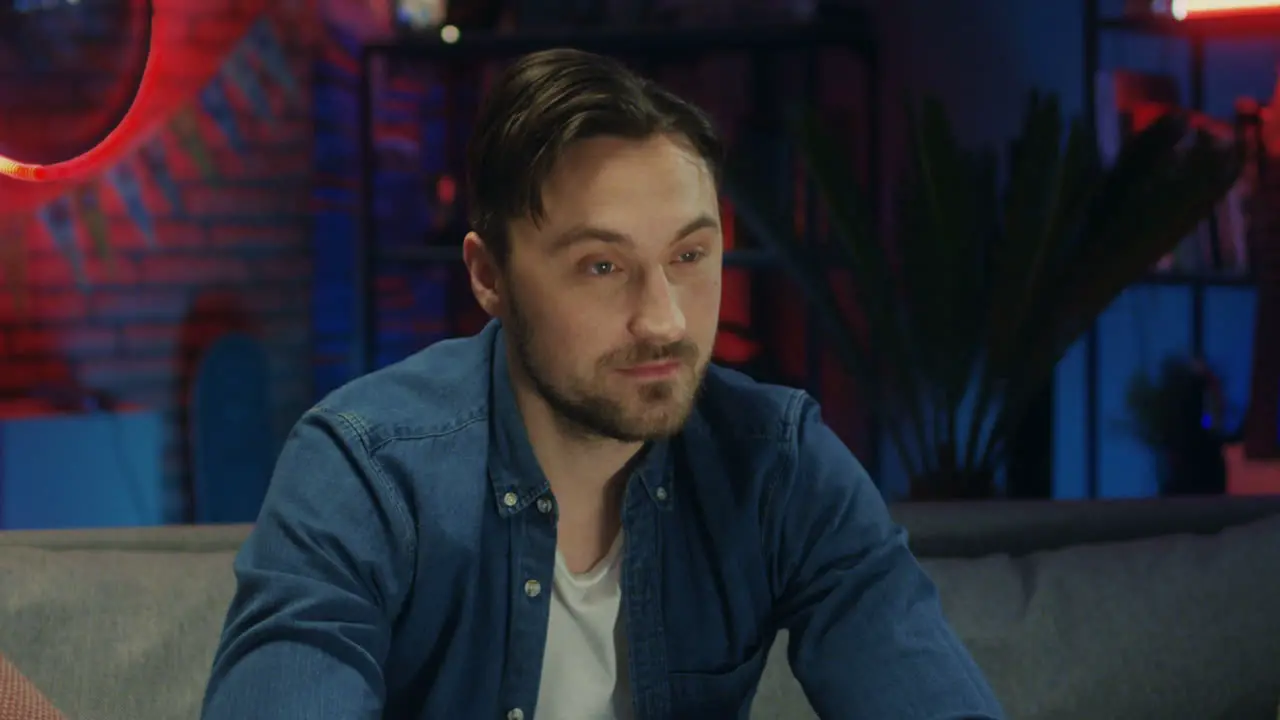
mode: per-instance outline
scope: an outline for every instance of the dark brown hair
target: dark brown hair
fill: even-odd
[[[556,163],[570,144],[593,137],[612,136],[639,140],[661,134],[681,135],[704,160],[713,174],[718,175],[722,161],[722,146],[706,113],[651,81],[638,76],[616,60],[574,49],[554,49],[529,54],[516,61],[501,75],[480,109],[467,152],[467,184],[471,225],[501,262],[509,252],[507,226],[514,219],[528,217],[537,222],[543,217],[542,188]]]

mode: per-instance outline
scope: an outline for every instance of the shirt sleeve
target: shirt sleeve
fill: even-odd
[[[406,594],[415,537],[403,502],[373,462],[356,418],[316,408],[299,420],[282,452],[256,525],[234,562],[237,587],[215,657],[201,715],[206,720],[301,720],[313,718],[373,719],[382,717],[386,695],[383,667],[390,648],[392,623]]]
[[[1004,714],[977,665],[944,618],[935,587],[908,549],[905,531],[893,523],[878,489],[852,454],[820,418],[817,405],[805,396],[800,402],[791,452],[767,499],[766,532],[774,550],[772,570],[781,626],[790,632],[789,661],[814,710],[823,718],[863,717],[902,720],[1000,720]]]

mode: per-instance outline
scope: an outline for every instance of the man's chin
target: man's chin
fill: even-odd
[[[691,405],[687,400],[673,400],[663,403],[663,407],[648,407],[627,413],[624,421],[618,424],[623,433],[634,440],[655,440],[667,438],[678,434],[685,424],[690,413]]]
[[[611,439],[621,442],[630,443],[637,443],[666,440],[678,434],[683,427],[683,423],[663,423],[661,424],[623,426],[616,429],[621,431],[608,434]]]

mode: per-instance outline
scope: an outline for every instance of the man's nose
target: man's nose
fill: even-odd
[[[647,272],[638,291],[639,295],[630,328],[633,335],[656,345],[665,345],[681,340],[684,336],[686,329],[685,317],[680,305],[677,289],[670,281],[665,272],[659,271]]]

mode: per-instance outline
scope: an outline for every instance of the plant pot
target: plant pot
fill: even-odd
[[[946,501],[953,500],[962,501],[991,499],[995,497],[994,473],[989,472],[973,473],[938,471],[917,476],[911,479],[910,499],[914,501]]]
[[[1221,444],[1211,438],[1198,438],[1157,452],[1157,473],[1162,496],[1189,496],[1222,495],[1226,493],[1226,466]]]

